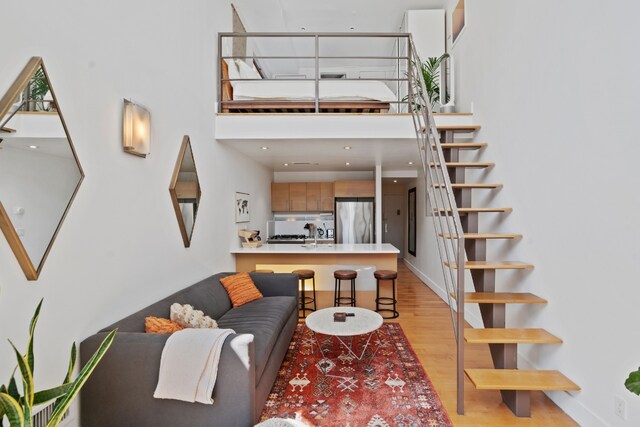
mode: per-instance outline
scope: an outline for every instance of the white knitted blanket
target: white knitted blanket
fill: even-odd
[[[159,377],[154,397],[160,399],[170,399],[207,404],[213,404],[212,392],[217,378],[219,360],[224,342],[228,335],[235,332],[230,329],[193,329],[189,328],[173,333],[165,344],[161,358]]]

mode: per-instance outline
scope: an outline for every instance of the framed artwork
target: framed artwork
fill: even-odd
[[[236,192],[235,195],[235,223],[244,223],[250,221],[250,196],[248,193]]]
[[[454,45],[460,37],[462,33],[465,28],[466,21],[465,0],[459,0],[455,8],[452,13],[451,21],[452,37],[452,45]]]
[[[408,252],[415,257],[416,255],[416,192],[416,188],[411,188],[408,192]]]

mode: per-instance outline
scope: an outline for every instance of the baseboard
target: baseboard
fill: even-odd
[[[448,299],[447,294],[445,289],[432,280],[425,274],[405,258],[404,262],[409,269],[424,283],[443,301],[448,305]],[[483,323],[481,318],[473,313],[465,312],[465,319],[469,324],[475,328],[483,328]]]

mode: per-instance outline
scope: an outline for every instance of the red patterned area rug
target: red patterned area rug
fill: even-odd
[[[361,361],[356,359],[333,337],[316,335],[325,352],[326,360],[322,355],[312,332],[302,324],[299,324],[262,414],[261,421],[274,418],[295,419],[308,426],[397,427],[432,427],[453,426],[432,384],[418,360],[399,324],[389,323],[384,325],[372,337]],[[352,347],[356,355],[361,356],[367,336],[355,337]],[[319,369],[322,365],[326,370],[327,376]]]

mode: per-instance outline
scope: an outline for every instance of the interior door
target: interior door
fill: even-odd
[[[403,258],[404,240],[404,218],[405,212],[403,211],[405,207],[403,201],[403,196],[399,194],[388,194],[383,196],[383,204],[382,208],[383,212],[383,243],[387,243],[391,244],[400,250],[397,258]]]

